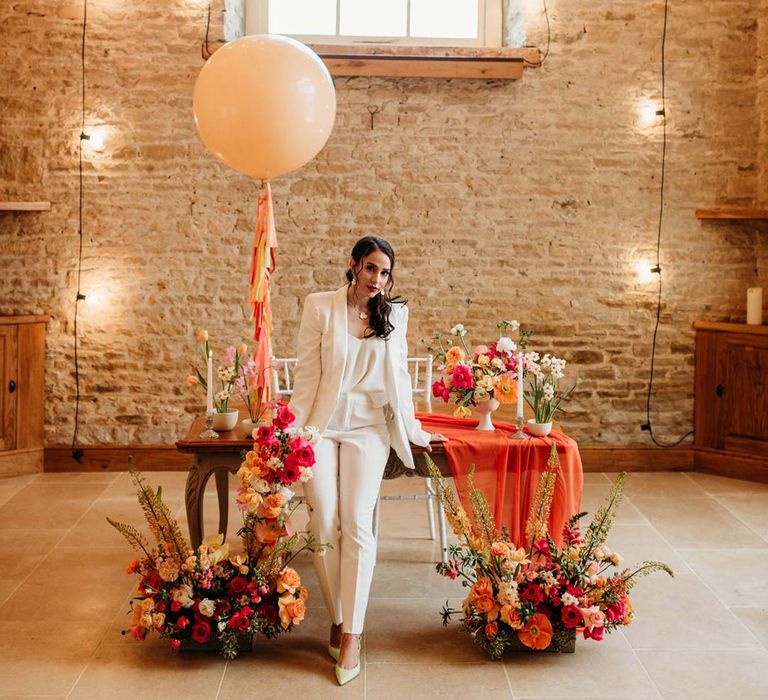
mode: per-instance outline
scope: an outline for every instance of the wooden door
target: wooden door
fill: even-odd
[[[17,393],[15,389],[17,380],[16,376],[17,358],[17,326],[13,325],[0,326],[0,451],[16,449],[17,415]]]
[[[722,378],[723,390],[720,421],[719,448],[768,458],[768,338],[761,336],[723,334],[720,339],[719,358],[719,374]]]

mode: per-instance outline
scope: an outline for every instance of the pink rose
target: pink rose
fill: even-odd
[[[435,398],[441,398],[443,401],[448,402],[450,397],[450,389],[446,386],[443,377],[437,382],[433,383],[432,388],[432,393]]]
[[[295,416],[291,410],[289,409],[287,405],[281,405],[277,410],[272,422],[275,427],[281,430],[283,430],[292,424],[295,420]]]
[[[590,630],[596,627],[603,627],[605,620],[605,614],[596,606],[592,606],[588,608],[581,609],[581,613],[584,621],[585,627],[589,628]]]
[[[451,382],[453,387],[460,388],[472,388],[474,385],[474,379],[468,366],[462,365],[457,365],[454,370]]]
[[[315,463],[315,455],[311,444],[303,438],[299,437],[290,442],[291,453],[295,455],[299,465],[301,466],[310,467]]]
[[[171,649],[175,651],[179,650],[181,646],[181,644],[180,640],[176,639],[171,639],[170,644]]]
[[[274,427],[270,425],[262,425],[257,428],[256,442],[262,445],[266,445],[271,446],[276,440]]]
[[[603,637],[604,629],[603,627],[596,627],[592,629],[585,628],[583,633],[585,639],[593,639],[596,641],[602,641]]]
[[[198,643],[206,643],[210,638],[212,630],[211,625],[207,622],[201,620],[193,624],[191,638]]]

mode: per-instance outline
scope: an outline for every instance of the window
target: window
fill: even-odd
[[[501,47],[502,29],[502,0],[246,0],[246,34],[273,33],[289,35],[306,43],[331,44],[351,44],[358,43],[433,46]]]

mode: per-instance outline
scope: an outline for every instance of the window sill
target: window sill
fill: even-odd
[[[535,48],[458,48],[377,45],[329,45],[311,44],[310,46],[323,60],[333,76],[344,77],[364,76],[369,77],[411,77],[515,80],[522,79],[524,66],[536,67],[540,62],[539,50]]]
[[[539,48],[482,48],[426,47],[382,45],[352,45],[308,44],[324,61],[333,77],[405,77],[517,80],[523,78],[523,67],[538,67],[541,61]],[[206,60],[223,45],[223,41],[203,43],[202,56]]]

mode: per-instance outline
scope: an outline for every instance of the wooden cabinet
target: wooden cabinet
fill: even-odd
[[[41,471],[43,467],[43,438],[45,334],[45,325],[49,316],[0,316],[0,476]]]
[[[701,470],[740,478],[768,481],[768,326],[750,326],[742,324],[696,322],[693,326],[696,330],[695,429],[695,467]]]

